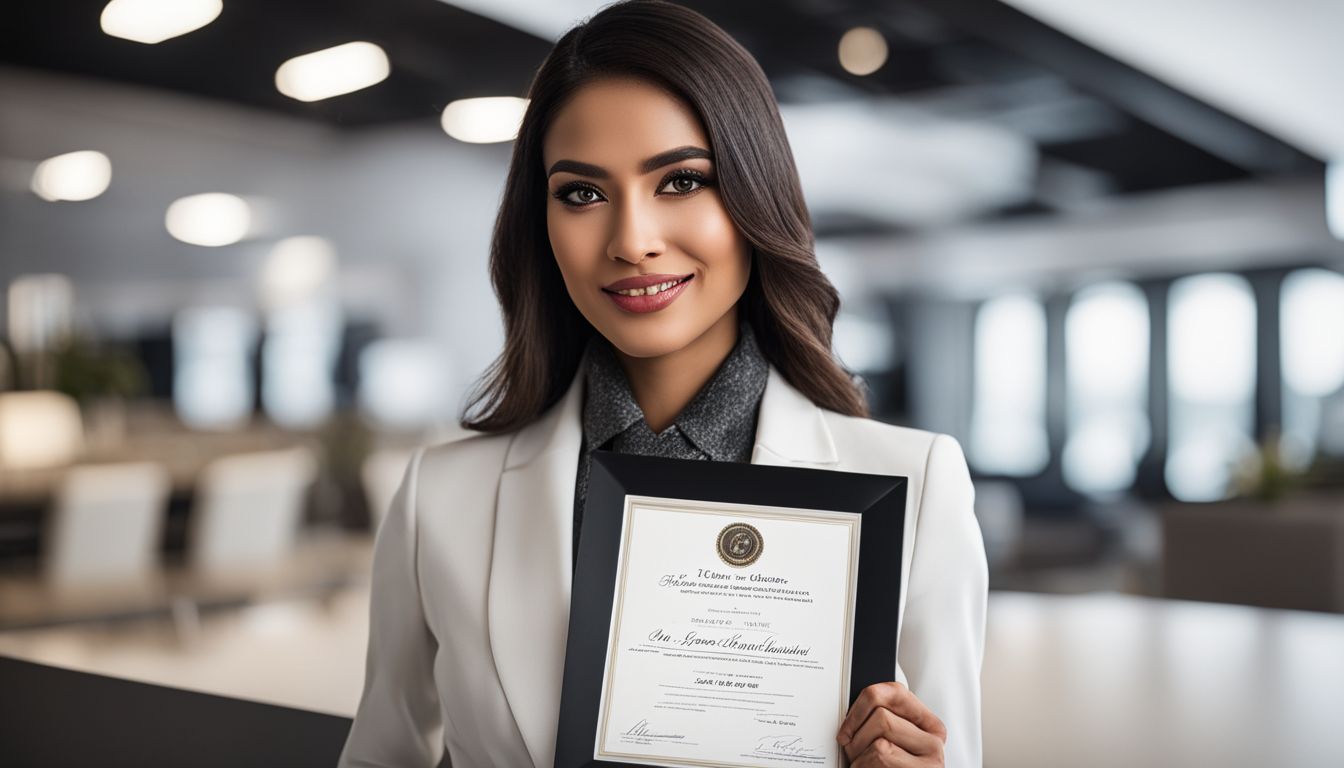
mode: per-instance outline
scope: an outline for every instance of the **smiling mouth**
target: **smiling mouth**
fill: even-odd
[[[663,292],[671,289],[692,279],[694,275],[690,275],[676,280],[671,280],[642,288],[638,288],[615,291],[605,288],[601,290],[612,294],[631,297],[656,295]]]

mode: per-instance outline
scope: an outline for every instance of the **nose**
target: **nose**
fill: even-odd
[[[662,254],[666,248],[659,223],[653,212],[643,207],[639,201],[627,200],[614,205],[615,215],[612,224],[612,229],[607,248],[607,256],[613,260],[623,260],[633,264],[640,264],[644,259],[655,257]]]

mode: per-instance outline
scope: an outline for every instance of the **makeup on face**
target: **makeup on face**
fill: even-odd
[[[715,184],[712,175],[693,167],[681,167],[668,172],[657,185],[655,194],[687,197]],[[572,180],[560,184],[550,195],[571,210],[580,210],[608,200],[604,192],[591,182],[584,180]],[[712,154],[706,149],[696,146],[682,146],[662,152],[642,161],[639,166],[639,174],[647,175],[667,166],[692,160],[709,161],[712,169]],[[547,173],[548,179],[558,173],[571,174],[601,181],[612,179],[612,175],[603,167],[578,160],[562,159],[552,164]]]
[[[745,289],[750,271],[750,248],[731,219],[718,192],[716,170],[710,141],[697,115],[685,102],[654,86],[635,80],[600,80],[584,86],[552,118],[545,137],[547,231],[566,288],[577,309],[597,331],[629,357],[652,358],[680,351],[709,337],[728,344],[730,335],[706,337],[709,328],[735,322],[735,305]]]
[[[646,313],[658,311],[671,304],[682,292],[687,283],[694,279],[694,274],[680,275],[646,274],[617,281],[601,289],[622,309],[634,313]]]

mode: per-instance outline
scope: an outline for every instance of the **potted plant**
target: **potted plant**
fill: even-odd
[[[141,365],[130,354],[111,346],[96,344],[82,337],[73,336],[53,351],[54,388],[78,401],[83,412],[86,436],[90,446],[114,445],[125,437],[126,400],[145,391],[146,375]]]

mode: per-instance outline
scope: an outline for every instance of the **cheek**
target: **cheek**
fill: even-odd
[[[567,216],[563,215],[548,215],[548,235],[557,263],[567,284],[572,290],[575,284],[595,269],[597,262],[592,256],[594,244],[593,235],[580,217]]]
[[[706,209],[694,212],[679,223],[678,227],[685,250],[705,265],[712,275],[716,275],[719,279],[713,281],[713,289],[717,291],[740,291],[747,283],[750,247],[720,203]]]

